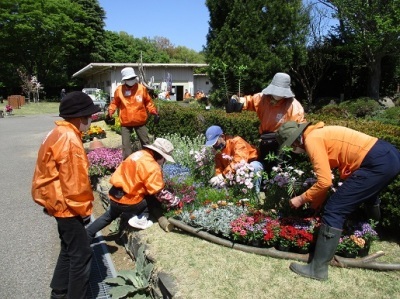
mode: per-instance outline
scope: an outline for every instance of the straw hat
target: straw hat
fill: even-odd
[[[149,145],[144,145],[142,146],[153,150],[157,152],[161,155],[168,161],[172,163],[175,163],[175,161],[171,155],[174,149],[174,148],[171,142],[163,138],[156,138],[156,139],[153,144]]]

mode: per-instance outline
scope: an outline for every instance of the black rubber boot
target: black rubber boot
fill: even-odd
[[[304,265],[296,263],[291,263],[289,268],[294,272],[302,276],[314,279],[321,280],[328,280],[328,267],[329,263],[332,259],[336,250],[341,234],[342,230],[341,230],[322,224],[320,228],[315,248],[314,255],[311,262],[308,264]]]
[[[367,218],[370,219],[377,221],[379,221],[381,217],[380,206],[380,204],[377,204],[373,205],[365,205],[364,208]]]

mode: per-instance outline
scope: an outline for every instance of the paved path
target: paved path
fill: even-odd
[[[43,138],[53,128],[55,120],[60,118],[55,115],[39,115],[37,116],[15,116],[0,118],[0,217],[1,221],[0,240],[0,298],[15,299],[26,299],[31,298],[36,299],[49,298],[50,290],[49,284],[59,250],[59,244],[57,231],[54,218],[46,216],[42,213],[41,208],[31,200],[31,182],[38,149]]]
[[[55,218],[44,215],[40,206],[33,202],[31,195],[31,183],[38,150],[43,139],[54,126],[54,121],[61,119],[55,115],[36,115],[34,116],[15,116],[0,118],[0,217],[2,226],[0,230],[0,299],[41,299],[50,297],[50,289],[49,285],[59,252],[59,240]],[[104,278],[115,276],[115,269],[100,236],[93,245],[94,254],[91,279],[89,290],[89,299],[107,299],[109,287],[102,282]]]

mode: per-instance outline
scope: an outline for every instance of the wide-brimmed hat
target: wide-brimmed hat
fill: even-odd
[[[277,140],[280,145],[280,151],[283,147],[287,146],[291,146],[293,143],[300,135],[310,123],[311,122],[302,123],[298,123],[294,121],[288,121],[281,125],[277,132]]]
[[[122,80],[122,81],[135,78],[136,76],[137,78],[137,76],[134,71],[132,67],[127,67],[121,70]]]
[[[216,143],[218,139],[223,133],[221,127],[214,125],[212,126],[210,126],[206,131],[206,141],[205,145],[208,146],[212,146]]]
[[[172,163],[175,163],[175,161],[171,155],[174,149],[174,148],[173,144],[169,141],[163,138],[156,138],[156,139],[153,144],[149,145],[142,145],[157,152],[161,155],[168,161]]]
[[[273,95],[288,98],[294,97],[294,93],[292,91],[290,87],[291,85],[291,79],[289,75],[285,73],[276,73],[273,78],[271,83],[263,90],[262,91],[263,94],[268,95]]]
[[[59,109],[59,116],[65,118],[72,118],[85,117],[90,116],[101,111],[100,107],[94,105],[93,101],[88,94],[79,91],[75,91],[67,94],[63,99],[60,104]]]

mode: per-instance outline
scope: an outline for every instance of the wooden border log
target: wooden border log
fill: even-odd
[[[198,237],[217,244],[234,249],[256,254],[277,258],[295,260],[305,262],[309,262],[310,254],[299,254],[291,252],[287,252],[279,251],[274,248],[264,248],[256,247],[235,243],[229,240],[218,237],[200,229],[192,227],[179,220],[173,218],[169,218],[168,221],[178,228],[194,235]],[[400,271],[400,263],[387,263],[375,262],[376,259],[384,255],[383,250],[362,258],[346,258],[335,255],[330,264],[332,266],[348,268],[359,268],[384,271]]]

